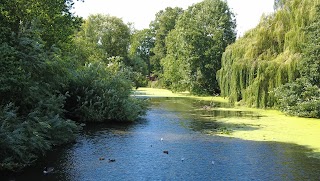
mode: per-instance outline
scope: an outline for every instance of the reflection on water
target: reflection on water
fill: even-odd
[[[93,181],[98,180],[320,180],[320,165],[319,160],[308,158],[305,154],[308,150],[300,146],[273,142],[253,142],[204,134],[204,130],[219,129],[220,125],[215,122],[215,118],[248,116],[258,120],[259,116],[248,112],[219,110],[211,108],[206,110],[202,107],[211,103],[210,102],[198,101],[192,101],[185,98],[174,99],[158,98],[153,100],[153,106],[145,117],[136,123],[130,124],[116,124],[87,126],[75,144],[57,150],[49,154],[47,158],[34,167],[19,175],[11,176],[18,180],[70,180],[74,181],[83,180]],[[55,173],[46,176],[42,175],[42,168],[47,165],[55,167]],[[214,107],[229,106],[221,103],[214,103]],[[0,180],[8,180],[8,177],[0,178]],[[108,159],[115,159],[115,162],[109,162]],[[162,152],[168,150],[168,155]]]

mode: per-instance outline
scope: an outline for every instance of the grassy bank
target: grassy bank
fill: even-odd
[[[219,118],[218,122],[225,126],[230,132],[230,134],[221,134],[221,136],[225,136],[238,138],[246,140],[259,141],[272,141],[297,144],[312,149],[309,156],[320,158],[320,119],[303,118],[288,116],[278,111],[257,109],[242,107],[235,107],[233,108],[212,108],[215,109],[220,109],[234,111],[249,111],[258,114],[259,118],[242,117],[224,118]],[[162,89],[141,88],[134,92],[136,96],[155,97],[188,97],[196,99],[226,102],[227,100],[220,97],[202,97],[190,96],[187,92],[174,94],[170,91]],[[212,134],[216,134],[213,129]]]
[[[185,92],[173,93],[172,91],[164,89],[148,88],[140,88],[135,91],[134,92],[134,96],[141,97],[186,97],[193,98],[199,100],[205,100],[219,102],[228,102],[228,99],[225,99],[221,97],[212,97],[206,96],[202,97],[200,96],[196,96],[190,95],[190,93],[189,92]]]

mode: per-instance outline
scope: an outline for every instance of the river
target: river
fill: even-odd
[[[81,133],[75,143],[52,151],[36,165],[17,175],[3,176],[0,180],[56,180],[85,181],[122,180],[226,180],[320,180],[320,160],[307,157],[308,149],[299,145],[274,142],[247,141],[234,138],[223,137],[213,134],[215,132],[229,134],[225,128],[217,123],[212,117],[218,119],[222,117],[240,117],[245,116],[259,120],[259,115],[243,111],[207,111],[206,106],[228,107],[229,105],[225,103],[200,101],[186,98],[151,98],[152,105],[146,116],[134,123],[87,125]],[[45,175],[41,172],[45,166],[55,167],[54,172]],[[209,114],[212,119],[207,119]]]

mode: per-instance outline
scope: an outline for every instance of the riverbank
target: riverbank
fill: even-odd
[[[258,109],[237,106],[233,108],[220,108],[214,107],[209,109],[222,109],[232,111],[250,111],[260,116],[257,118],[240,117],[228,118],[219,118],[217,122],[218,122],[225,126],[229,134],[218,134],[221,136],[232,137],[246,140],[259,141],[271,141],[297,144],[311,149],[309,156],[319,158],[320,160],[320,120],[318,119],[304,118],[288,116],[279,111]],[[162,89],[144,88],[140,88],[135,92],[135,96],[152,97],[186,97],[204,100],[222,102],[226,102],[229,100],[219,97],[204,97],[190,96],[187,92],[175,94],[168,90]],[[212,133],[207,134],[217,134],[213,129]]]
[[[227,103],[228,101],[229,100],[221,97],[199,96],[194,96],[189,94],[191,93],[185,92],[173,93],[172,91],[164,89],[150,88],[138,88],[138,89],[134,91],[134,96],[141,97],[186,97],[193,98],[199,100],[205,100],[219,102],[223,102]]]

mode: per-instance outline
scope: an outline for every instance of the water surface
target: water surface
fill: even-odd
[[[297,145],[272,142],[256,142],[222,137],[206,133],[221,132],[223,125],[219,125],[216,121],[220,118],[237,117],[250,117],[259,121],[259,115],[250,112],[207,109],[207,106],[214,107],[230,107],[225,103],[198,101],[186,98],[153,98],[151,108],[145,117],[135,123],[131,123],[100,125],[87,125],[79,137],[76,143],[63,148],[56,149],[37,165],[18,175],[7,176],[0,180],[12,178],[16,180],[68,180],[72,181],[119,180],[320,180],[320,164],[319,160],[307,157],[305,153],[311,150]],[[41,173],[44,166],[51,166],[55,167],[55,172],[46,176]],[[108,159],[115,159],[115,162],[109,162]],[[162,152],[168,150],[168,155]]]

